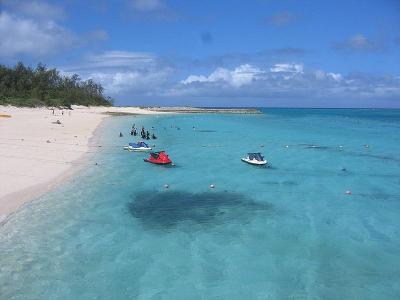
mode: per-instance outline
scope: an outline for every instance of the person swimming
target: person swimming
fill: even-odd
[[[157,138],[154,134],[153,132],[152,137],[152,139],[157,139]]]
[[[146,131],[146,139],[149,140],[150,139],[150,135],[148,131]]]

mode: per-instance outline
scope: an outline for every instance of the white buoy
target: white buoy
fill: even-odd
[[[210,188],[215,188],[215,186],[216,185],[212,184],[211,183]]]
[[[285,144],[285,148],[288,148],[290,146],[286,145]]]

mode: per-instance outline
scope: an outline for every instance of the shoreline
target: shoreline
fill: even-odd
[[[91,147],[99,137],[99,131],[109,117],[122,116],[200,113],[257,114],[261,112],[254,109],[221,108],[211,109],[188,107],[96,107],[73,106],[72,110],[58,108],[54,109],[46,107],[32,108],[5,106],[0,106],[0,224],[6,223],[9,218],[26,204],[38,198],[62,184],[71,180],[81,169],[91,156]]]
[[[112,114],[104,114],[108,111],[113,111],[118,114],[122,110],[126,110],[129,115],[157,115],[162,113],[149,111],[132,107],[123,109],[106,107],[74,107],[73,111],[57,109],[54,116],[51,109],[45,108],[19,108],[8,106],[0,106],[0,114],[12,116],[5,118],[0,117],[0,164],[1,168],[0,177],[0,226],[6,223],[12,215],[29,203],[61,185],[72,180],[94,153],[90,151],[92,147],[100,137],[99,132]],[[54,120],[61,120],[61,124],[56,124]]]

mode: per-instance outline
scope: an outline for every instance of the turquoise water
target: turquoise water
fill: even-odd
[[[87,166],[75,179],[27,205],[0,228],[0,299],[400,299],[400,110],[324,110],[266,109],[262,115],[178,115],[142,117],[115,117],[107,120],[99,139]],[[144,163],[143,159],[147,154],[125,152],[119,147],[131,140],[128,132],[133,122],[138,126],[155,127],[157,149],[167,151],[177,167],[168,168]],[[251,151],[262,151],[270,163],[270,168],[255,167],[241,162],[240,157]],[[119,131],[125,132],[125,137],[118,138]]]

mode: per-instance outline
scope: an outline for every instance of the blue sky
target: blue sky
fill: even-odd
[[[316,1],[284,0],[224,1],[212,0],[196,1],[150,0],[80,1],[76,0],[44,1],[0,0],[0,63],[10,65],[20,61],[33,66],[40,61],[51,67],[56,67],[66,75],[77,73],[83,79],[91,78],[103,84],[107,95],[112,96],[118,105],[166,105],[320,107],[400,107],[400,0]]]

